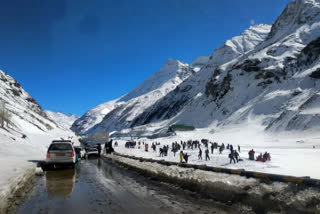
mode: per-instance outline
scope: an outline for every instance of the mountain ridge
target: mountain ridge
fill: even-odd
[[[195,126],[197,128],[218,127],[255,121],[268,131],[278,131],[318,129],[320,125],[316,122],[318,117],[318,101],[319,85],[317,80],[320,75],[319,49],[317,47],[320,35],[320,0],[297,0],[289,3],[284,10],[271,26],[262,24],[251,27],[238,36],[234,37],[218,48],[214,52],[198,71],[189,76],[174,89],[155,101],[153,104],[131,116],[129,123],[123,126],[111,127],[114,121],[121,121],[123,110],[107,114],[102,123],[97,123],[92,131],[122,131],[129,131],[137,127],[155,126],[155,130],[166,130],[170,124],[183,123]],[[136,104],[130,108],[140,108]]]
[[[157,100],[172,90],[186,78],[195,72],[189,66],[189,65],[178,60],[168,59],[162,68],[144,81],[131,91],[117,99],[100,105],[90,110],[77,120],[75,122],[72,126],[72,130],[76,132],[82,132],[80,133],[102,129],[95,125],[105,122],[104,123],[104,127],[112,125],[107,123],[104,117],[109,117],[113,115],[115,119],[112,124],[120,129],[123,127],[129,127],[131,122],[131,117],[151,105]],[[134,112],[138,105],[139,107],[138,112]]]

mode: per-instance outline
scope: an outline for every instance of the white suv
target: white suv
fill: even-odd
[[[68,165],[74,168],[75,166],[76,161],[75,152],[72,142],[67,140],[61,140],[57,141],[52,141],[51,145],[49,147],[47,152],[46,161],[47,167],[54,167],[54,165]]]

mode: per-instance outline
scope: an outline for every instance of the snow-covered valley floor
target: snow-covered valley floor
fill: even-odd
[[[278,135],[265,133],[257,126],[252,126],[244,128],[240,126],[236,126],[226,129],[213,131],[209,129],[200,129],[190,132],[177,132],[177,135],[165,138],[161,138],[152,140],[144,138],[135,141],[141,141],[141,148],[136,147],[131,149],[125,148],[125,143],[127,139],[114,139],[119,143],[119,147],[115,147],[115,151],[124,154],[147,158],[160,159],[164,159],[168,161],[172,161],[179,162],[179,151],[175,156],[171,149],[171,143],[177,141],[179,144],[182,139],[182,141],[208,139],[212,142],[218,142],[219,146],[223,142],[227,147],[227,144],[232,144],[236,150],[239,144],[241,148],[240,157],[243,160],[235,164],[229,164],[230,160],[228,157],[229,151],[225,149],[221,155],[217,149],[212,155],[209,146],[210,156],[210,161],[205,160],[204,146],[202,146],[202,160],[198,160],[198,149],[187,149],[183,151],[191,155],[189,158],[189,163],[202,165],[205,164],[209,166],[222,167],[236,169],[246,169],[244,170],[298,176],[309,176],[312,178],[320,179],[320,164],[319,160],[320,150],[320,135],[316,133],[295,133],[291,132],[278,134]],[[267,151],[271,154],[271,161],[265,163],[248,160],[248,151],[254,149],[256,156]],[[168,157],[159,157],[159,148],[165,145],[169,145]],[[152,142],[161,142],[160,146],[157,146],[157,152],[153,152],[151,148]],[[142,142],[148,143],[149,147],[149,152],[145,152]]]

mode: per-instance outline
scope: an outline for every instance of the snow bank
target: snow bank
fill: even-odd
[[[9,183],[5,183],[2,187],[1,185],[0,194],[0,213],[7,213],[12,207],[16,205],[17,199],[17,198],[21,199],[24,195],[26,193],[25,188],[26,190],[28,185],[32,184],[35,172],[35,166],[30,165],[29,167],[21,168],[15,171],[14,176],[10,177],[10,179]]]
[[[0,213],[8,205],[7,203],[17,192],[19,190],[24,187],[25,183],[29,181],[36,174],[36,162],[45,159],[47,149],[52,140],[56,139],[72,137],[76,145],[80,145],[78,140],[71,131],[64,131],[60,129],[56,129],[49,132],[29,133],[25,132],[26,138],[22,138],[20,133],[15,132],[12,130],[7,131],[0,128],[0,200]],[[26,130],[28,130],[28,126],[25,126]]]
[[[263,183],[256,179],[251,178],[249,179],[236,175],[230,175],[199,170],[182,168],[175,166],[165,166],[157,163],[143,162],[127,158],[111,155],[107,155],[106,158],[115,161],[128,167],[136,169],[158,180],[173,183],[187,189],[194,191],[199,192],[205,196],[221,202],[233,204],[235,206],[240,206],[248,211],[252,211],[260,213],[264,213],[266,211],[282,211],[291,209],[295,209],[297,211],[304,211],[319,212],[320,210],[319,200],[320,192],[318,189],[297,187],[291,184],[275,182],[269,184]]]

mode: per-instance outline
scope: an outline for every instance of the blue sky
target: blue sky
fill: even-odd
[[[226,40],[238,35],[250,26],[251,21],[256,24],[265,23],[272,23],[280,14],[290,0],[141,0],[12,0],[0,2],[0,24],[1,28],[0,39],[0,68],[20,82],[25,89],[41,104],[44,109],[81,115],[94,106],[116,98],[128,92],[161,67],[169,57],[189,63],[197,56],[209,55]]]

